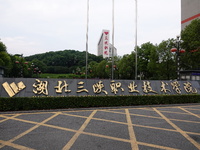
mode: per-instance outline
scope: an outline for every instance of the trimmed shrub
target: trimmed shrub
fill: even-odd
[[[104,107],[125,106],[147,105],[164,104],[170,104],[191,103],[199,103],[200,101],[200,95],[147,95],[145,96],[84,96],[78,97],[74,96],[64,97],[28,97],[2,98],[0,98],[0,111],[8,111],[29,110],[33,110],[52,109],[57,109],[78,108],[99,107]]]

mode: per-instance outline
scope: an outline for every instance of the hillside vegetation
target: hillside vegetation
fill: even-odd
[[[83,52],[72,50],[65,50],[61,51],[57,51],[53,52],[53,51],[40,54],[38,54],[26,57],[25,58],[26,61],[32,62],[33,65],[38,67],[43,73],[76,73],[81,72],[81,69],[85,66],[86,62],[85,57],[86,57],[86,53],[85,51]],[[100,56],[97,56],[89,53],[88,56],[88,63],[93,62],[99,63],[104,59]]]

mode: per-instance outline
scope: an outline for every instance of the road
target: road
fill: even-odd
[[[63,150],[67,149],[74,150],[135,150],[152,150],[167,149],[196,150],[200,149],[200,104],[189,104],[185,105],[173,105],[151,106],[103,108],[73,109],[60,110],[38,111],[5,112],[0,112],[0,149],[5,150],[25,149],[48,150]]]

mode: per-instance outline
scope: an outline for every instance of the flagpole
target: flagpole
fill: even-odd
[[[112,2],[112,81],[114,77],[114,67],[113,69],[114,65],[114,0]]]
[[[86,74],[85,78],[87,79],[88,71],[88,34],[89,26],[88,28],[89,24],[89,0],[87,0],[87,23],[86,27],[87,25],[86,30]]]
[[[135,80],[137,80],[137,64],[138,66],[137,61],[137,0],[135,0]]]

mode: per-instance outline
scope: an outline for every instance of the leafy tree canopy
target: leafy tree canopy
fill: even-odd
[[[86,63],[85,61],[86,53],[84,50],[83,52],[72,50],[64,50],[62,51],[58,51],[52,52],[54,51],[44,53],[42,54],[38,54],[26,57],[24,58],[28,61],[40,62],[40,69],[43,66],[43,72],[54,73],[71,73],[76,71],[77,67],[84,67]],[[97,62],[98,63],[102,61],[103,60],[102,56],[98,56],[88,53],[88,64],[93,61]],[[42,63],[45,64],[41,66]]]
[[[5,68],[5,74],[7,74],[11,71],[12,65],[10,56],[7,52],[7,49],[4,43],[0,41],[0,66]]]
[[[7,49],[4,43],[0,41],[0,52],[7,52]]]
[[[195,19],[197,20],[193,20],[181,33],[181,38],[183,41],[182,45],[181,45],[186,51],[183,58],[185,67],[187,69],[200,69],[200,35],[200,19]]]
[[[200,49],[200,19],[196,19],[194,20],[187,26],[186,27],[183,31],[182,29],[181,36],[181,38],[184,42],[183,41],[182,45],[188,52],[192,50]]]

